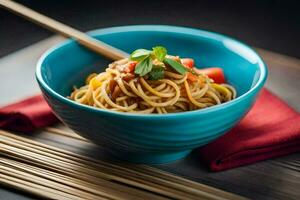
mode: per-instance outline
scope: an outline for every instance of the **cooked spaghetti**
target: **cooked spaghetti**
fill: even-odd
[[[200,70],[194,67],[194,60],[187,58],[182,59],[177,56],[168,56],[165,47],[154,47],[152,51],[141,49],[137,50],[132,53],[130,58],[126,58],[109,64],[108,68],[103,72],[98,74],[94,73],[89,75],[86,79],[86,85],[74,90],[70,95],[70,99],[82,104],[93,106],[102,109],[106,109],[115,111],[135,113],[157,113],[161,114],[188,111],[206,108],[232,100],[236,97],[236,92],[233,87],[225,83],[223,72],[220,68],[209,68]]]

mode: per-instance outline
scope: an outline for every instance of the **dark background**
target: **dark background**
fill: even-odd
[[[199,28],[222,33],[234,37],[254,46],[293,56],[300,58],[300,10],[297,1],[280,1],[276,0],[270,1],[263,0],[245,1],[218,1],[214,0],[204,1],[175,0],[147,1],[141,0],[137,1],[129,0],[125,1],[107,0],[100,0],[96,1],[88,0],[83,1],[67,0],[19,0],[19,2],[62,22],[84,31],[104,27],[135,24],[166,24]],[[0,57],[10,53],[52,35],[52,33],[0,8]]]

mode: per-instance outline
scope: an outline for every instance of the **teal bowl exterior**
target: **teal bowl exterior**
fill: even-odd
[[[101,146],[110,153],[123,160],[139,163],[163,163],[173,161],[184,157],[194,149],[210,142],[224,134],[239,122],[249,110],[254,103],[259,92],[263,86],[267,77],[267,69],[261,58],[248,46],[226,36],[201,30],[181,27],[154,25],[143,25],[139,26],[126,26],[101,29],[88,33],[92,36],[127,52],[131,52],[138,48],[150,48],[157,45],[162,45],[168,48],[170,54],[194,58],[198,67],[210,66],[218,66],[223,68],[227,80],[238,90],[238,98],[230,102],[201,110],[161,115],[155,114],[137,114],[123,113],[99,109],[79,104],[66,98],[70,93],[74,85],[81,86],[89,73],[103,71],[105,67],[110,61],[85,49],[72,40],[64,42],[47,51],[40,59],[37,65],[36,77],[43,94],[45,98],[59,119],[78,134]]]

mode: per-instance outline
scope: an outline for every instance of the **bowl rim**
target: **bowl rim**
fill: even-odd
[[[123,117],[163,119],[167,118],[180,117],[178,116],[184,117],[210,113],[218,110],[222,110],[227,108],[239,102],[244,100],[252,94],[259,91],[263,86],[267,78],[268,71],[266,65],[262,59],[256,51],[247,45],[237,40],[222,34],[217,33],[200,29],[179,26],[161,25],[131,25],[127,26],[121,26],[104,28],[93,30],[86,33],[90,35],[95,36],[105,34],[128,32],[145,31],[170,32],[171,33],[182,33],[187,35],[198,36],[200,35],[205,38],[216,40],[221,42],[225,40],[231,42],[232,42],[240,48],[242,48],[256,57],[257,62],[260,71],[260,75],[256,83],[246,92],[234,100],[210,107],[198,110],[175,113],[159,114],[151,114],[129,113],[107,110],[101,109],[86,105],[80,104],[65,97],[61,95],[52,89],[44,80],[42,76],[42,66],[46,58],[51,54],[58,49],[63,47],[73,42],[73,39],[68,39],[55,45],[42,54],[38,61],[36,65],[36,70],[35,75],[38,82],[40,86],[49,93],[70,106],[85,110],[91,111],[93,112]]]

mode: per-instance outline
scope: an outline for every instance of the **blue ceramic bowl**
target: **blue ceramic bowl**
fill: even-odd
[[[101,29],[88,33],[98,39],[127,52],[140,48],[150,48],[157,45],[163,45],[168,49],[170,54],[194,58],[197,66],[218,66],[223,68],[227,80],[238,90],[238,98],[230,102],[201,110],[171,114],[160,115],[156,114],[132,114],[109,111],[78,104],[66,98],[70,93],[74,85],[81,86],[89,73],[103,71],[110,61],[85,49],[72,40],[64,42],[47,51],[41,58],[37,64],[36,77],[43,94],[57,116],[70,128],[82,136],[104,147],[107,151],[120,158],[131,162],[144,163],[163,163],[176,160],[184,157],[194,149],[210,142],[221,136],[238,123],[252,106],[267,77],[267,69],[261,58],[249,47],[242,43],[222,35],[201,30],[180,27],[153,25],[145,25],[141,26],[127,26]]]

